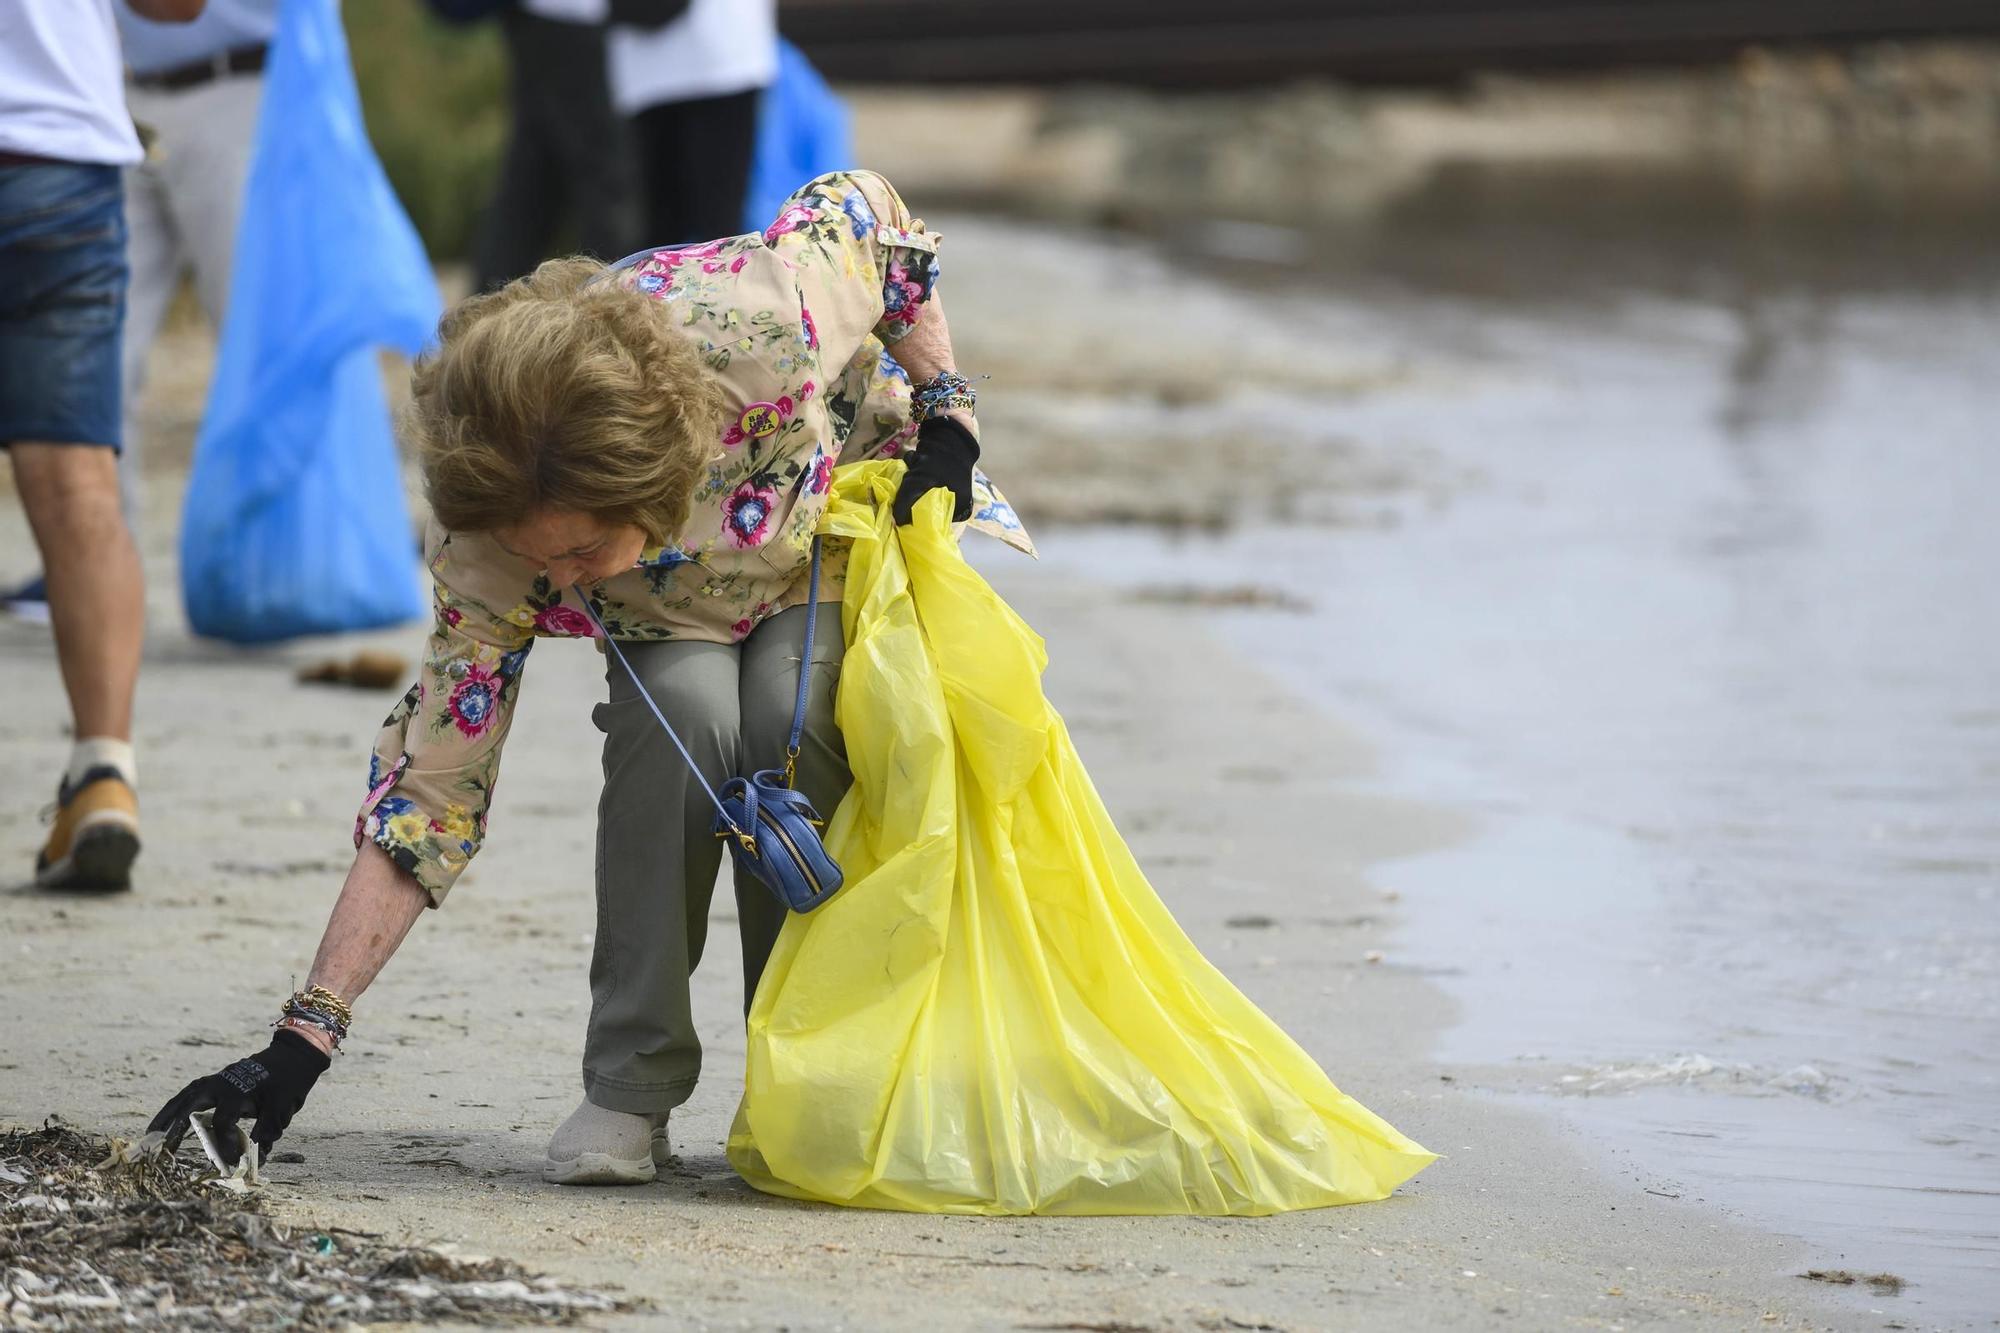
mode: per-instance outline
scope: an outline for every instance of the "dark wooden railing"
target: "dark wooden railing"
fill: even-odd
[[[2000,0],[780,0],[781,26],[831,78],[860,82],[1059,82],[1087,80],[1145,84],[1239,86],[1322,75],[1363,82],[1451,80],[1473,70],[1575,68],[1712,59],[1749,44],[1835,43],[1943,35],[2000,34]]]

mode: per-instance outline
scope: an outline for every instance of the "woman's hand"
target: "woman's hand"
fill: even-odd
[[[925,421],[920,428],[918,445],[907,457],[907,473],[892,503],[892,514],[897,525],[909,524],[916,501],[933,489],[950,489],[954,496],[953,521],[965,521],[973,511],[972,478],[980,450],[975,437],[952,415]]]
[[[215,1125],[232,1127],[247,1114],[256,1116],[249,1137],[265,1152],[282,1135],[318,1078],[330,1065],[332,1038],[316,1028],[305,1032],[281,1027],[268,1048],[187,1085],[154,1116],[148,1132],[164,1132],[167,1151],[174,1150],[186,1134],[192,1114],[213,1109]],[[308,982],[352,1001],[372,982],[430,901],[418,882],[371,842],[360,847],[323,935]],[[241,1153],[236,1133],[217,1133],[217,1147],[231,1166]]]
[[[193,1081],[156,1113],[147,1131],[165,1133],[164,1149],[172,1154],[188,1131],[192,1114],[213,1110],[214,1143],[226,1166],[233,1167],[240,1155],[239,1137],[235,1130],[238,1120],[255,1115],[248,1139],[258,1146],[260,1162],[287,1128],[321,1074],[330,1066],[330,1057],[315,1044],[295,1031],[279,1030],[264,1051],[238,1060],[217,1073]]]

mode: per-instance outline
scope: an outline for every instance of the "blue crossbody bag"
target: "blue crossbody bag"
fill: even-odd
[[[821,544],[817,536],[813,541],[805,637],[793,719],[783,768],[764,769],[726,781],[719,794],[702,775],[691,755],[580,588],[576,590],[591,620],[717,810],[713,831],[727,842],[736,864],[768,887],[780,903],[792,910],[806,913],[824,902],[842,886],[842,871],[826,852],[820,832],[825,823],[808,799],[794,788],[796,764],[806,717],[819,595]]]

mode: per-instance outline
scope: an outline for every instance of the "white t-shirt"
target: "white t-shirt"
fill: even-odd
[[[119,42],[110,0],[0,0],[0,150],[80,163],[131,164],[142,160],[141,148],[124,103]]]
[[[693,0],[685,15],[654,30],[615,26],[609,32],[607,69],[612,105],[625,116],[661,104],[738,93],[768,86],[777,76],[777,42],[775,0]]]

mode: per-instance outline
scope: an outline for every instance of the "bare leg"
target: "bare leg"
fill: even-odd
[[[117,457],[112,449],[92,446],[15,443],[10,449],[16,481],[46,572],[52,626],[77,737],[131,738],[134,693],[143,643],[144,597],[140,560],[121,511]]]

